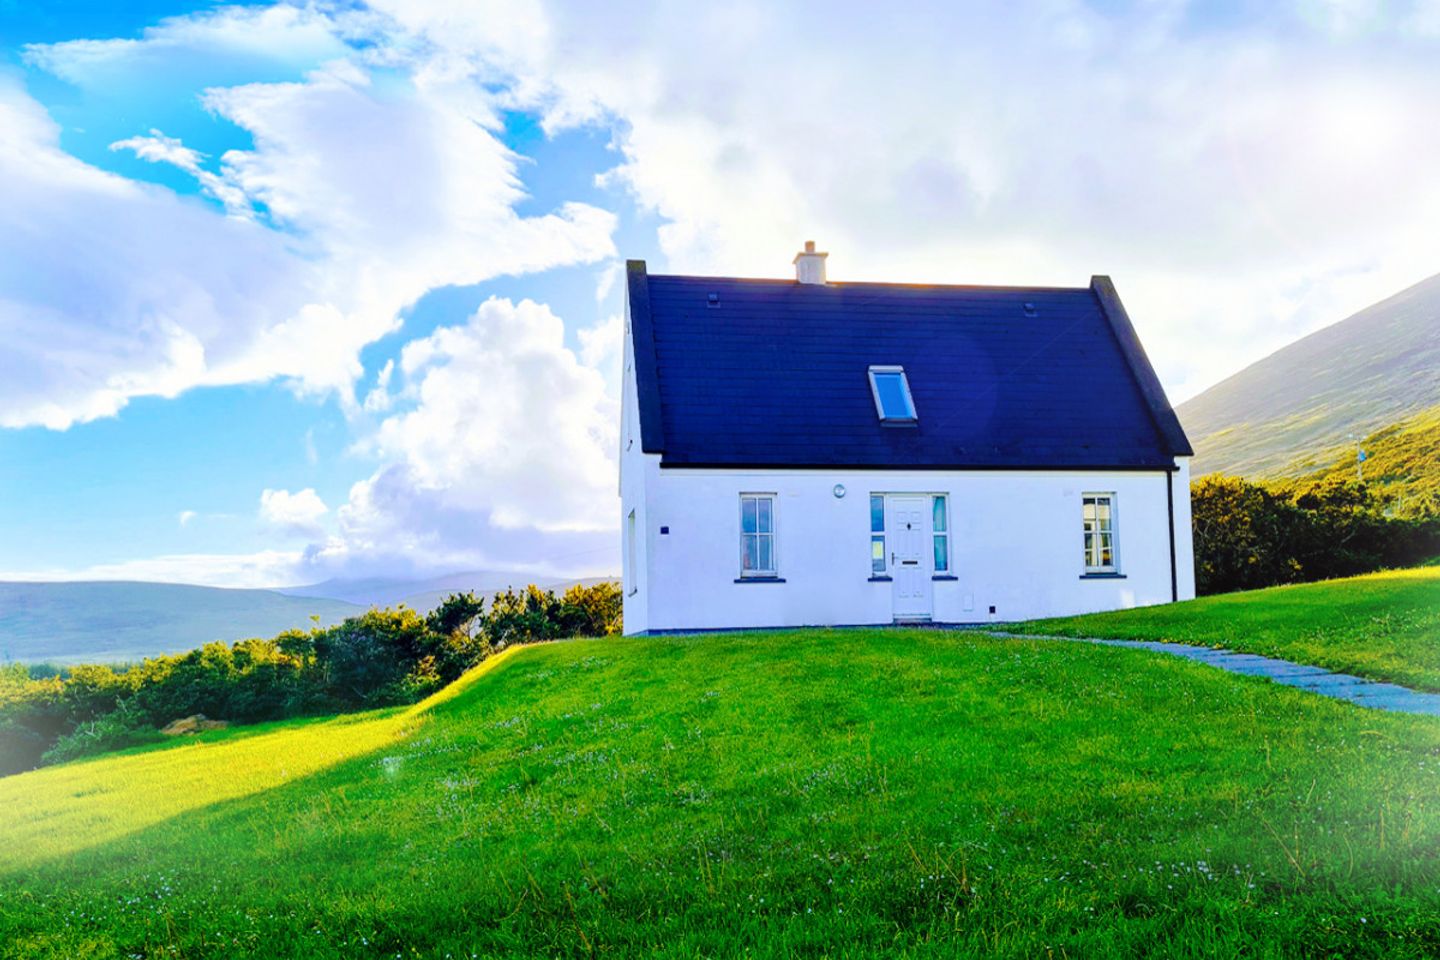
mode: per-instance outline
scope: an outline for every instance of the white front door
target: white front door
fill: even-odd
[[[886,498],[887,511],[886,524],[887,546],[890,552],[889,569],[893,582],[893,615],[896,620],[928,620],[932,614],[932,551],[930,547],[930,513],[929,498],[922,496],[891,496]]]

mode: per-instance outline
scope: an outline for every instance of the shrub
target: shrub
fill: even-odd
[[[577,584],[569,588],[561,598],[562,607],[560,615],[565,635],[590,636],[599,637],[621,633],[623,600],[620,585],[607,581],[588,586]]]
[[[79,724],[72,732],[59,738],[43,755],[42,761],[47,764],[61,763],[91,755],[162,740],[163,736],[148,721],[139,709],[127,701],[121,701],[113,711],[93,720]]]
[[[285,631],[274,638],[210,643],[184,654],[152,658],[123,670],[100,665],[74,667],[64,676],[33,677],[23,666],[0,667],[0,775],[156,739],[156,728],[194,713],[241,723],[417,701],[506,646],[578,635],[603,635],[620,632],[620,592],[613,584],[571,587],[562,598],[532,585],[519,592],[510,589],[494,598],[487,613],[485,601],[472,593],[451,595],[425,618],[407,608],[368,611],[332,627]]]
[[[1192,507],[1197,593],[1208,594],[1360,574],[1383,568],[1416,565],[1440,549],[1440,519],[1396,517],[1387,513],[1387,505],[1363,484],[1352,481],[1327,480],[1299,487],[1273,488],[1232,477],[1207,476],[1192,484]]]

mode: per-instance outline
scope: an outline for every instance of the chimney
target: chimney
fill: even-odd
[[[828,254],[823,252],[817,253],[814,241],[806,241],[804,251],[795,255],[794,262],[796,269],[796,281],[802,284],[811,284],[824,285],[826,281],[825,260]]]

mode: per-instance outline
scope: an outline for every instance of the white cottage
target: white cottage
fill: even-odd
[[[644,261],[629,261],[620,478],[623,540],[624,622],[627,633],[780,626],[886,624],[897,622],[985,623],[1096,611],[1189,599],[1194,595],[1189,489],[1190,446],[1108,277],[1078,288],[957,286],[826,282],[825,255],[809,244],[795,259],[796,281],[648,275]]]

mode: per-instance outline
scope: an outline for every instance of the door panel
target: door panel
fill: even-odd
[[[932,551],[930,547],[930,505],[928,497],[912,496],[887,497],[886,535],[890,552],[889,568],[892,579],[893,614],[896,620],[929,619],[932,614]]]

